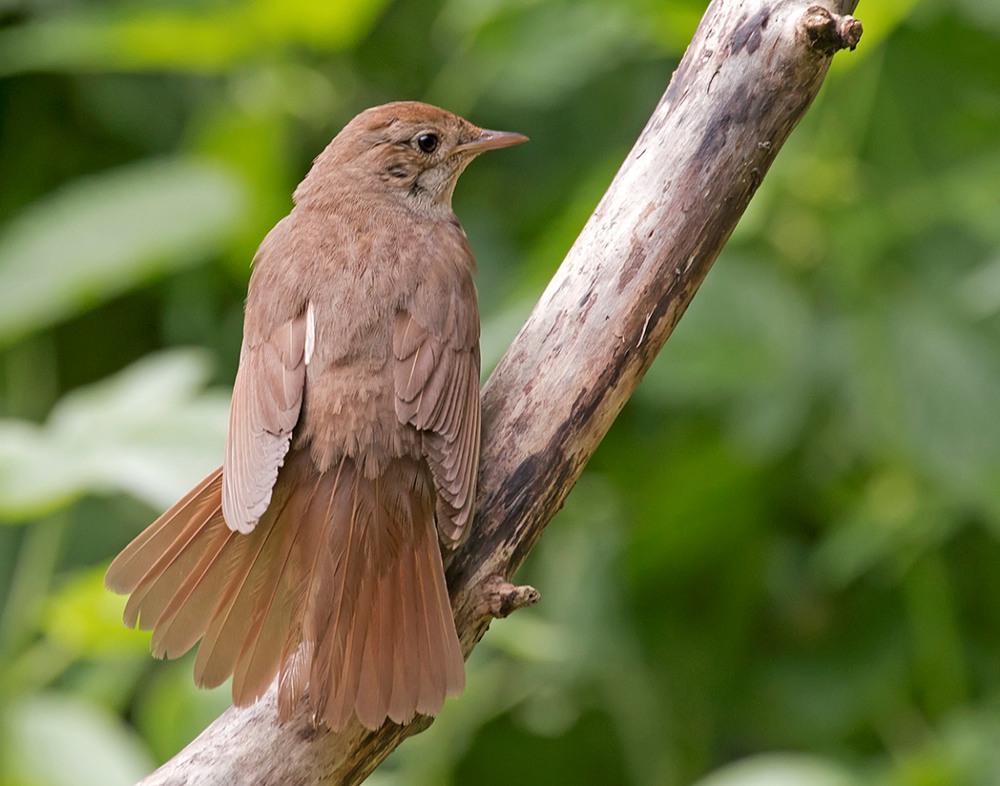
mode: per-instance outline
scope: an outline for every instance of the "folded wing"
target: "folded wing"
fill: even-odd
[[[436,508],[439,533],[446,545],[455,546],[467,533],[472,514],[477,481],[481,426],[479,387],[480,356],[478,347],[479,323],[474,293],[444,293],[436,300],[418,297],[405,309],[397,314],[393,335],[395,406],[398,419],[421,431],[423,451],[433,477],[437,499]]]
[[[268,507],[277,475],[290,445],[293,429],[298,420],[303,397],[306,367],[310,361],[315,339],[315,324],[313,307],[310,301],[297,317],[283,324],[261,343],[251,344],[245,339],[233,393],[222,479],[222,511],[229,528],[244,533],[250,532]]]

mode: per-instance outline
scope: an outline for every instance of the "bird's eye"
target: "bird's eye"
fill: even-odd
[[[437,148],[439,144],[439,139],[437,135],[432,133],[424,133],[417,137],[416,143],[420,150],[427,154],[433,153]]]

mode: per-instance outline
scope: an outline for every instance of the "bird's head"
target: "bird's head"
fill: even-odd
[[[335,138],[316,160],[312,170],[294,194],[299,205],[310,199],[321,199],[324,193],[337,191],[345,177],[361,188],[388,194],[423,212],[449,212],[456,180],[468,164],[480,153],[521,143],[528,139],[521,134],[483,129],[449,112],[428,104],[407,101],[387,104],[369,109],[356,116]]]

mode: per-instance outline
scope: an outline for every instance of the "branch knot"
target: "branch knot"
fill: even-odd
[[[813,49],[825,55],[832,55],[838,51],[846,48],[853,51],[860,40],[863,30],[862,22],[849,14],[842,16],[834,14],[822,6],[814,5],[807,10],[803,19],[804,30],[810,45]]]
[[[533,587],[526,585],[514,585],[499,575],[492,575],[481,584],[478,590],[480,597],[476,607],[479,616],[484,617],[505,618],[521,607],[535,605],[541,598],[540,593]]]

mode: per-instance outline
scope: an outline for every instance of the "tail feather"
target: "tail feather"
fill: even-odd
[[[181,654],[189,650],[203,634],[213,609],[225,588],[226,572],[217,568],[219,561],[223,560],[235,535],[222,522],[214,521],[214,530],[207,528],[207,543],[201,558],[156,619],[151,645],[154,653],[160,656],[167,653],[172,655]]]
[[[407,679],[404,659],[407,653],[400,648],[392,659],[392,667],[388,675],[383,676],[384,684],[391,686],[387,710],[388,717],[396,722],[404,722],[408,714],[416,711],[417,697],[417,679]],[[386,585],[387,596],[398,600],[393,604],[394,614],[392,622],[392,630],[397,631],[401,642],[407,641],[405,592],[402,585],[403,567],[401,563],[400,570],[389,573]],[[409,555],[403,555],[402,560],[406,560]]]
[[[332,574],[337,568],[332,558],[333,550],[330,543],[335,527],[328,526],[321,528],[307,528],[310,538],[304,544],[304,561],[308,568],[301,576],[297,596],[297,605],[293,614],[293,624],[286,642],[279,679],[279,716],[284,719],[290,716],[312,680],[310,692],[313,697],[327,696],[326,688],[318,690],[314,672],[319,661],[330,663],[330,654],[321,648],[322,632],[330,626],[331,607],[340,601],[330,594],[334,585]],[[335,472],[322,476],[330,482],[321,490],[318,483],[315,497],[318,514],[323,521],[349,521],[353,510],[353,491],[354,480],[353,463],[340,462]],[[314,699],[313,710],[317,712]]]
[[[424,602],[423,612],[427,620],[425,628],[429,637],[431,648],[429,662],[437,667],[431,669],[431,676],[435,689],[434,694],[425,698],[437,702],[433,714],[439,711],[446,695],[456,695],[464,689],[464,662],[455,631],[440,552],[435,537],[430,547],[426,547],[419,552],[424,561],[423,567],[418,564],[417,582],[421,588],[421,597]]]
[[[228,529],[221,513],[221,472],[214,472],[130,544],[108,570],[107,584],[116,591],[133,593],[126,607],[126,622],[154,628],[153,650],[174,658],[201,640],[194,666],[198,685],[217,685],[233,674],[233,700],[242,706],[253,702],[279,677],[279,717],[287,720],[306,694],[314,715],[336,732],[355,716],[368,728],[378,728],[387,718],[405,724],[417,713],[437,714],[446,696],[460,692],[464,685],[464,668],[445,582],[434,522],[434,502],[428,466],[414,459],[398,459],[378,478],[367,478],[349,458],[327,473],[316,473],[307,452],[292,450],[279,477],[270,506],[252,533],[241,535]]]
[[[162,515],[149,529],[155,531],[147,538],[143,538],[143,533],[119,555],[109,568],[108,574],[109,588],[132,593],[124,613],[126,624],[146,630],[154,627],[179,586],[194,569],[214,533],[211,524],[218,511],[211,503],[211,497],[221,489],[221,473],[217,471],[203,481],[201,495],[190,500],[186,498]]]
[[[248,629],[259,602],[260,582],[251,582],[251,575],[256,567],[262,564],[265,548],[272,540],[273,530],[269,527],[263,527],[247,535],[234,534],[227,560],[219,567],[224,576],[224,588],[205,619],[202,642],[195,660],[194,672],[196,684],[203,687],[215,687],[232,675],[242,652]],[[234,687],[234,700],[239,704],[241,694]]]
[[[310,679],[310,700],[315,714],[334,728],[340,728],[345,725],[353,709],[347,701],[347,694],[357,695],[357,682],[350,686],[344,683],[358,672],[350,669],[347,660],[351,651],[348,642],[356,636],[363,642],[367,630],[368,608],[355,609],[355,598],[368,578],[360,567],[361,516],[360,475],[351,464],[347,469],[343,494],[349,501],[347,516],[330,519],[331,523],[337,522],[340,531],[334,535],[332,526],[326,541],[330,570],[319,575],[316,590],[333,601],[329,608],[321,602],[313,603],[312,618],[306,620],[310,632],[315,636],[316,648]]]
[[[204,479],[134,539],[113,561],[107,573],[106,582],[109,589],[120,594],[132,593],[149,572],[155,562],[165,554],[178,535],[177,517],[182,517],[185,522],[200,508],[204,507],[204,500],[211,495],[210,487],[217,483],[221,486],[221,467]],[[130,625],[136,625],[134,619]]]
[[[383,685],[385,664],[392,665],[393,642],[391,636],[383,636],[383,629],[388,621],[378,612],[383,611],[385,581],[376,583],[371,595],[373,606],[369,613],[363,644],[360,649],[362,653],[360,673],[358,675],[358,687],[355,710],[360,723],[365,726],[380,725],[380,721],[387,716],[385,694],[391,690],[391,672],[389,685]]]
[[[247,622],[240,653],[233,673],[233,693],[236,704],[246,705],[260,697],[267,689],[279,668],[291,623],[294,587],[287,577],[296,569],[289,562],[297,535],[302,531],[300,527],[290,527],[287,537],[269,537],[248,579],[254,603],[251,616]]]
[[[398,570],[390,570],[379,584],[378,599],[376,608],[380,609],[379,620],[379,639],[382,648],[374,650],[380,666],[377,679],[380,700],[376,705],[376,715],[380,714],[391,718],[394,714],[396,698],[394,691],[394,675],[397,665],[401,667],[405,654],[402,650],[400,638],[396,633],[398,629],[397,614],[400,594],[396,589]]]
[[[430,666],[430,649],[422,620],[423,606],[420,590],[417,553],[414,551],[407,554],[401,564],[400,580],[409,590],[403,597],[401,605],[405,616],[402,625],[402,634],[410,649],[409,655],[416,660],[416,668],[408,671],[412,674],[409,679],[414,693],[412,704],[416,712],[429,715],[429,709],[422,697],[433,695],[434,689]]]

